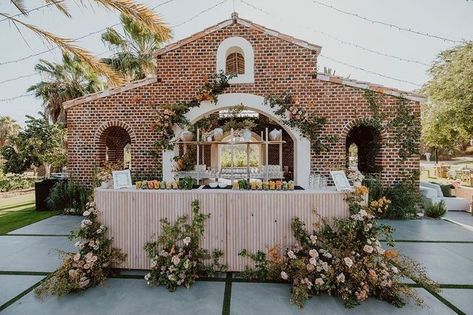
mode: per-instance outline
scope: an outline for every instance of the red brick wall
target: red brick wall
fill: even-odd
[[[316,71],[316,52],[281,39],[238,24],[232,24],[164,54],[158,57],[157,82],[130,90],[77,105],[69,109],[67,117],[69,141],[69,170],[73,178],[89,183],[93,165],[100,163],[97,153],[98,141],[105,124],[111,125],[120,124],[131,133],[132,155],[132,172],[136,175],[150,175],[158,172],[156,161],[150,152],[153,144],[159,135],[150,129],[160,105],[190,100],[206,81],[208,75],[216,73],[216,53],[220,42],[226,38],[234,36],[241,36],[248,40],[253,46],[255,61],[255,84],[234,84],[225,93],[241,92],[263,96],[280,94],[290,91],[308,111],[328,118],[325,132],[338,135],[340,139],[330,152],[317,155],[312,152],[312,167],[328,175],[328,171],[335,166],[344,165],[346,157],[345,139],[349,129],[357,120],[371,116],[371,112],[363,95],[363,90],[338,83],[317,80],[314,75]],[[401,169],[405,171],[418,169],[419,156],[413,157],[404,162],[399,159],[396,144],[392,143],[393,134],[386,132],[382,135],[382,144],[380,161],[384,170],[382,178],[385,183],[390,184],[398,177]],[[381,111],[391,118],[395,113],[396,97],[385,95]],[[420,105],[414,101],[409,104],[416,116],[420,118]]]

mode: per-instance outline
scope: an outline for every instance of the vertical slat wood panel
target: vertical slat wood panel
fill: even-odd
[[[114,241],[114,246],[120,248],[128,255],[123,267],[134,269],[149,269],[149,261],[143,249],[145,243],[156,238],[161,232],[159,219],[166,218],[173,222],[180,216],[186,214],[190,216],[192,200],[199,200],[202,212],[211,214],[207,224],[202,246],[208,250],[219,249],[224,251],[222,262],[227,263],[231,271],[241,271],[252,262],[237,255],[243,248],[253,252],[260,249],[265,250],[272,246],[277,245],[283,250],[294,242],[290,226],[292,218],[298,216],[311,228],[311,223],[319,221],[319,217],[313,212],[314,208],[320,216],[329,221],[334,217],[346,217],[348,212],[343,193],[331,192],[265,192],[225,191],[164,191],[110,190],[97,189],[95,196],[97,207],[101,212],[102,221],[110,228],[108,232]]]

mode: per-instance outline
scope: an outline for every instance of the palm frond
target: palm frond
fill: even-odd
[[[71,17],[71,14],[70,14],[68,9],[63,0],[44,0],[45,3],[48,4],[55,6],[58,10],[68,17]]]
[[[133,0],[93,0],[97,3],[108,9],[112,9],[117,11],[141,23],[147,27],[150,31],[157,35],[163,40],[167,40],[171,38],[171,31],[158,15],[153,11],[146,6],[142,4],[137,3]]]
[[[76,45],[74,41],[70,39],[57,36],[47,31],[41,29],[31,24],[26,23],[16,18],[0,12],[0,14],[15,23],[19,24],[32,31],[48,42],[59,46],[64,51],[72,53],[80,60],[87,64],[92,70],[105,76],[107,79],[110,85],[115,86],[122,84],[125,82],[122,77],[106,65],[102,63],[90,53],[84,49]]]
[[[20,14],[27,15],[28,13],[28,12],[23,0],[10,0],[13,5],[22,13]]]

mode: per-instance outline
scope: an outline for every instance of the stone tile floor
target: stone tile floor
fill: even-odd
[[[75,294],[59,298],[51,297],[41,300],[37,299],[32,291],[35,286],[60,264],[59,254],[58,250],[68,251],[73,250],[73,243],[65,235],[81,221],[80,217],[56,216],[0,236],[0,314],[85,314],[89,315],[126,314],[319,314],[473,314],[473,232],[463,226],[448,221],[428,219],[401,221],[384,220],[383,223],[396,227],[395,238],[400,251],[422,262],[427,268],[429,275],[442,285],[442,292],[435,296],[420,287],[416,289],[424,299],[426,304],[423,308],[410,303],[400,310],[384,302],[372,299],[353,309],[347,310],[338,299],[325,295],[313,298],[301,309],[289,303],[289,286],[285,284],[244,282],[228,275],[211,281],[199,281],[190,289],[178,289],[174,294],[161,287],[147,288],[140,271],[128,271],[121,277],[107,280],[103,285],[80,294]],[[456,213],[454,217],[458,220],[462,214]]]

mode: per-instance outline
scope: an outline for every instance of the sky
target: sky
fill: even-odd
[[[257,0],[137,0],[154,9],[173,30],[173,42],[191,35],[230,17],[233,11],[238,12],[239,16],[280,32],[322,46],[322,53],[317,62],[320,72],[326,67],[336,70],[336,75],[409,91],[417,89],[429,79],[427,71],[439,52],[454,46],[458,43],[402,31],[389,24],[455,41],[473,40],[473,1],[461,0],[296,0],[289,1]],[[41,80],[41,75],[35,74],[34,66],[41,59],[60,62],[60,50],[49,45],[27,30],[20,27],[21,33],[14,26],[0,18],[0,116],[10,116],[23,125],[26,115],[33,115],[42,110],[42,101],[32,96],[17,97],[27,94],[27,88]],[[64,37],[73,38],[84,37],[76,43],[101,57],[112,55],[100,38],[101,30],[118,23],[119,17],[117,13],[100,8],[91,0],[83,0],[86,6],[76,5],[81,1],[65,0],[72,14],[72,18],[65,17],[52,8],[46,8],[29,13],[23,20]],[[12,14],[18,13],[10,1],[4,0],[0,2],[0,12]],[[24,0],[30,10],[44,3],[36,0]],[[336,9],[381,22],[386,24],[375,23],[341,12]],[[114,28],[120,31],[122,27],[118,25]]]

